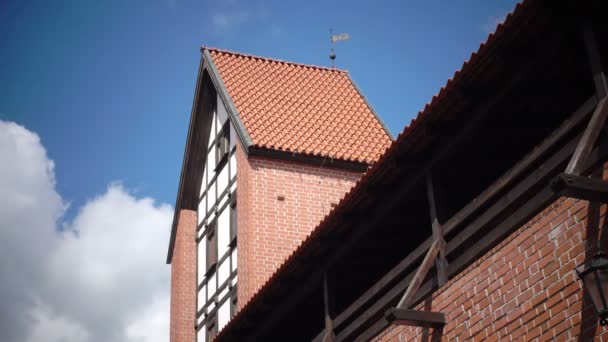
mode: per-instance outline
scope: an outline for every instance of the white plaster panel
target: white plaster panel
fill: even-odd
[[[216,272],[214,272],[214,273],[210,275],[209,280],[207,283],[208,291],[208,296],[210,297],[215,294],[216,290],[217,290],[216,277]]]
[[[235,153],[230,156],[230,178],[231,180],[235,178],[237,174],[237,166],[236,157],[236,153]]]
[[[209,186],[209,190],[207,195],[208,201],[208,211],[210,211],[215,204],[217,195],[216,194],[216,186],[217,182],[218,181],[214,182]]]
[[[200,328],[197,333],[197,342],[206,342],[206,329],[204,326]],[[204,319],[204,315],[201,315],[201,316],[198,323],[200,324],[203,319]]]
[[[208,147],[211,147],[213,143],[214,145],[215,140],[214,140],[216,133],[216,125],[215,112],[214,110],[213,116],[211,122],[210,138],[209,139]]]
[[[214,145],[208,153],[207,161],[208,169],[208,178],[210,181],[214,174],[214,170],[216,165],[216,146]]]
[[[230,319],[230,300],[226,300],[219,309],[218,312],[218,327],[220,330],[227,324]]]
[[[200,187],[199,198],[206,189],[207,187],[207,163],[205,163],[201,179],[201,185]]]
[[[198,301],[197,312],[201,310],[204,305],[206,304],[205,291],[206,286],[203,286],[199,292],[198,293]]]
[[[221,212],[218,221],[218,255],[220,259],[228,250],[230,241],[229,238],[229,226],[230,220],[229,209],[228,207]]]
[[[229,181],[228,176],[229,178],[228,166],[224,165],[221,170],[218,176],[217,184],[218,188],[218,194],[220,194],[228,187]]]
[[[197,218],[198,224],[199,226],[206,216],[207,212],[206,207],[206,196],[204,196],[199,203],[197,214],[198,220]]]
[[[237,269],[238,251],[238,247],[236,247],[232,250],[231,255],[233,261],[232,266],[232,271],[234,271]]]
[[[218,273],[218,278],[220,286],[228,279],[230,272],[230,262],[229,257],[222,262],[222,263],[219,268]]]
[[[223,102],[221,98],[218,93],[217,102],[217,114],[218,130],[222,128],[223,124],[225,123],[228,118],[228,114]]]
[[[233,287],[237,284],[238,278],[238,273],[234,278],[233,277],[231,281],[232,283],[232,287]]]

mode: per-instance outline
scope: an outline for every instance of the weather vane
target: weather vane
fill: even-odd
[[[332,67],[335,68],[335,61],[336,55],[334,51],[334,43],[338,41],[341,41],[350,39],[350,37],[348,33],[343,33],[334,35],[333,32],[333,28],[331,28],[330,31],[331,51],[331,52],[329,56],[332,63]]]

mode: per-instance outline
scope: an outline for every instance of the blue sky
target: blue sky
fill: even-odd
[[[337,66],[348,70],[373,106],[395,134],[423,107],[515,5],[515,1],[255,1],[233,0],[215,1],[158,0],[74,1],[3,1],[0,6],[0,120],[13,121],[38,134],[55,164],[57,190],[70,204],[68,218],[88,199],[104,191],[110,182],[119,181],[126,187],[160,202],[174,203],[200,55],[199,46],[206,45],[317,65],[329,65],[329,28],[351,34],[351,40],[336,44]]]

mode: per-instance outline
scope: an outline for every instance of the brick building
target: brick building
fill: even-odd
[[[346,72],[340,70],[294,63],[203,47],[202,54],[178,193],[167,262],[171,264],[171,341],[210,341],[250,299],[280,265],[310,233],[315,226],[359,179],[366,170],[390,145],[392,138],[389,132]]]
[[[357,183],[258,289],[259,283],[248,288],[247,301],[217,336],[216,341],[387,341],[434,340],[587,341],[608,339],[606,327],[598,325],[597,309],[591,302],[591,293],[580,281],[574,268],[593,259],[598,251],[608,249],[608,229],[604,229],[608,191],[605,163],[608,159],[608,136],[605,124],[608,113],[608,83],[604,66],[608,64],[608,28],[601,1],[572,2],[566,1],[530,0],[521,2],[388,148]]]

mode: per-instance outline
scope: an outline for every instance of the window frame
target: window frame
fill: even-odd
[[[205,239],[206,241],[206,276],[208,276],[217,268],[218,258],[218,235],[217,216],[208,225]]]
[[[219,132],[217,133],[215,145],[216,159],[216,171],[219,171],[228,161],[230,153],[230,122],[228,119]]]
[[[230,201],[229,208],[230,212],[229,215],[230,219],[229,226],[229,246],[233,246],[236,242],[238,233],[238,227],[237,198],[237,194],[235,190],[230,196]]]

